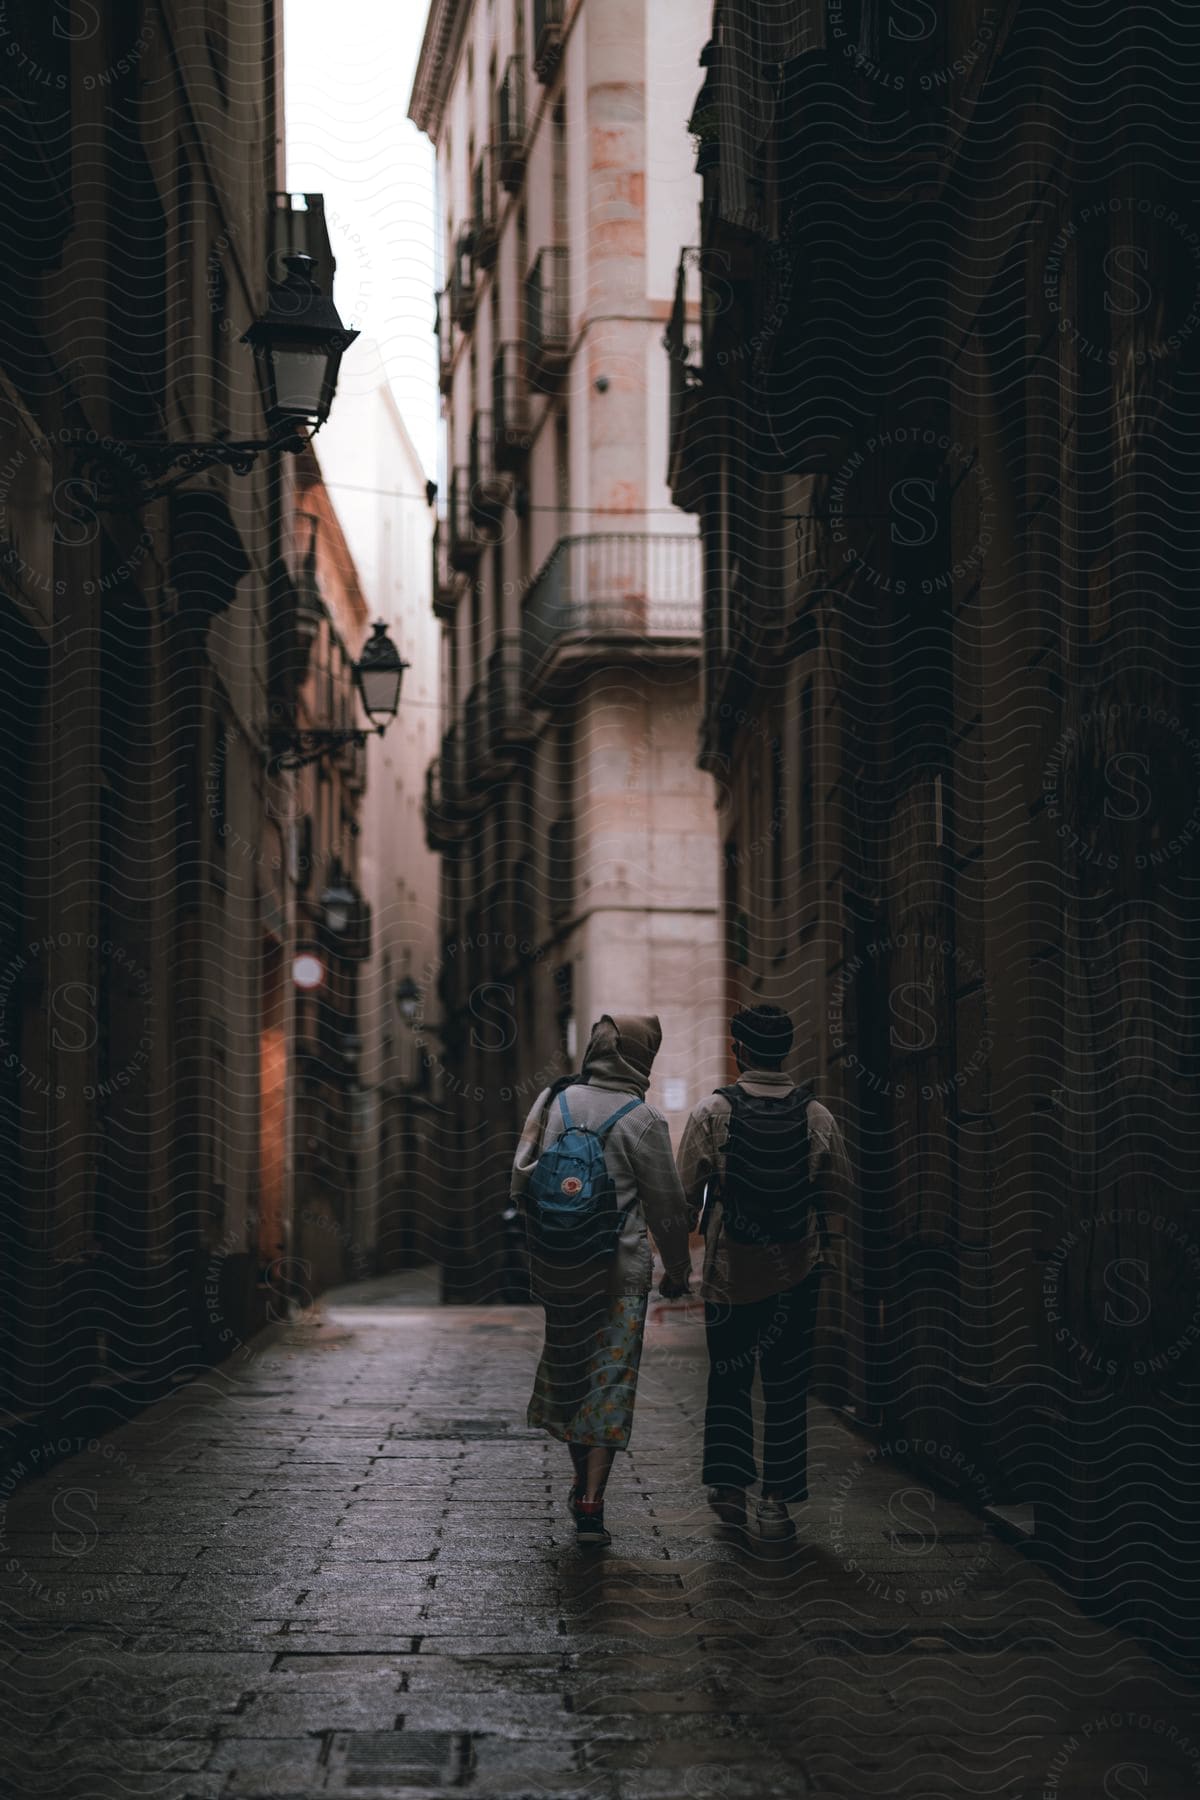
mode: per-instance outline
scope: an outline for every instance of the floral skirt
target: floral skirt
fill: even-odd
[[[527,1414],[528,1423],[564,1441],[585,1446],[625,1448],[630,1438],[647,1308],[647,1296],[601,1296],[545,1302],[545,1341]]]

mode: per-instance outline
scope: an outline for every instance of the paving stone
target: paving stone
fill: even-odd
[[[416,1310],[342,1336],[332,1358],[311,1331],[265,1349],[251,1370],[194,1384],[103,1439],[110,1452],[55,1466],[11,1499],[0,1576],[13,1600],[40,1583],[42,1602],[0,1610],[0,1791],[50,1800],[307,1800],[333,1793],[378,1800],[462,1792],[533,1800],[764,1800],[804,1794],[895,1800],[1030,1800],[1055,1774],[1057,1800],[1100,1794],[1114,1758],[1088,1725],[1115,1706],[1186,1732],[1197,1690],[1078,1614],[1062,1591],[952,1500],[930,1501],[939,1542],[921,1559],[887,1521],[898,1474],[819,1406],[812,1407],[813,1491],[793,1544],[767,1546],[715,1524],[696,1481],[704,1370],[702,1333],[693,1321],[649,1330],[633,1452],[615,1470],[608,1511],[615,1542],[610,1552],[579,1552],[562,1502],[569,1475],[563,1447],[524,1430],[520,1398],[532,1375],[541,1327],[531,1311]],[[95,1492],[99,1542],[80,1565],[56,1551],[49,1507],[60,1486],[85,1484]],[[1192,1795],[1195,1775],[1152,1730],[1142,1756],[1155,1800]],[[10,1777],[22,1748],[25,1788]],[[834,1507],[844,1477],[855,1497]]]

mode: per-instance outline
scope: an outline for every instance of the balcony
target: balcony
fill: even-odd
[[[525,78],[524,57],[515,54],[509,58],[497,93],[496,116],[497,126],[496,165],[499,182],[510,192],[517,191],[523,178],[526,160],[525,137],[526,133]]]
[[[512,496],[513,477],[499,471],[496,464],[492,414],[478,411],[472,419],[468,448],[468,505],[472,524],[481,546],[488,547],[504,540],[505,522]]]
[[[487,677],[487,747],[491,758],[501,757],[514,746],[528,741],[534,730],[533,720],[524,699],[523,668],[520,637],[514,634],[502,636],[488,660]]]
[[[466,572],[473,570],[489,540],[477,520],[469,467],[456,467],[451,475],[448,511],[449,540],[448,553],[450,565],[455,569]]]
[[[531,447],[529,392],[522,344],[509,342],[500,346],[493,361],[492,378],[492,416],[494,456],[497,469],[515,469],[522,465]]]
[[[488,777],[488,766],[486,724],[486,687],[480,682],[470,691],[463,708],[461,730],[463,777],[465,788],[473,790],[485,784]]]
[[[531,696],[560,669],[598,653],[610,659],[618,650],[673,655],[693,653],[698,643],[701,613],[701,545],[695,535],[611,533],[563,538],[538,574],[522,608],[522,646],[527,698]]]
[[[436,853],[448,854],[458,846],[460,835],[457,824],[447,813],[443,797],[441,762],[437,757],[429,766],[426,772],[424,811],[425,836],[428,849]]]
[[[436,519],[432,539],[433,580],[432,585],[432,609],[436,617],[444,623],[453,623],[460,594],[460,583],[450,560],[450,537],[448,516],[441,512]]]
[[[465,784],[461,743],[457,728],[452,726],[443,736],[440,755],[430,764],[426,774],[425,817],[426,840],[430,849],[445,852],[457,848],[461,838],[461,827],[467,795]]]
[[[527,275],[524,286],[525,343],[528,373],[532,377],[559,374],[564,368],[570,352],[571,333],[568,254],[565,246],[543,248]]]
[[[453,323],[451,315],[450,290],[449,285],[437,294],[434,330],[438,341],[438,371],[439,389],[444,394],[448,392],[451,385],[454,361]]]
[[[663,340],[669,360],[669,422],[668,483],[674,503],[688,511],[698,511],[703,499],[703,450],[699,428],[699,414],[702,391],[698,315],[700,300],[700,250],[688,247],[682,251],[678,267],[674,304]]]
[[[539,80],[544,84],[552,80],[562,55],[564,0],[534,0],[533,18],[534,68]]]
[[[476,304],[475,270],[472,252],[473,235],[468,229],[460,232],[456,241],[450,285],[450,320],[466,332],[474,323]]]
[[[496,152],[491,145],[482,147],[477,158],[472,175],[472,213],[473,227],[472,260],[474,265],[482,269],[490,268],[495,261],[499,242],[499,190],[496,174]]]
[[[343,775],[344,784],[352,795],[360,795],[365,791],[367,780],[367,746],[363,743],[353,740],[342,746],[337,761]]]

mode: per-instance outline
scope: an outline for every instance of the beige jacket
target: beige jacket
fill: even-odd
[[[711,1195],[705,1219],[705,1255],[702,1291],[704,1299],[735,1304],[757,1300],[799,1284],[821,1258],[827,1264],[838,1267],[844,1254],[852,1175],[840,1130],[828,1109],[815,1099],[808,1107],[809,1173],[815,1200],[812,1234],[795,1244],[767,1247],[731,1244],[723,1230],[721,1203]],[[685,1127],[678,1154],[679,1171],[693,1229],[699,1216],[706,1184],[713,1180],[719,1197],[730,1114],[729,1101],[716,1092],[694,1108]],[[783,1072],[756,1070],[739,1078],[738,1085],[753,1095],[784,1095],[796,1086]]]
[[[569,1297],[582,1289],[601,1282],[613,1297],[646,1294],[652,1283],[653,1257],[648,1234],[652,1233],[668,1274],[682,1280],[689,1272],[688,1232],[685,1204],[674,1160],[667,1121],[658,1110],[644,1101],[612,1127],[605,1140],[605,1160],[614,1182],[622,1223],[617,1253],[597,1268],[579,1270],[530,1258],[534,1292],[542,1301]],[[550,1089],[540,1094],[527,1119],[516,1154],[511,1183],[512,1200],[522,1208],[524,1193],[543,1147],[553,1142],[564,1128],[557,1099],[548,1107]],[[592,1073],[587,1085],[573,1085],[565,1091],[572,1124],[592,1130],[602,1125],[627,1099],[639,1097],[618,1079]]]

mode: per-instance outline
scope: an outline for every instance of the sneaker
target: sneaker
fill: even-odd
[[[745,1526],[747,1517],[745,1489],[733,1486],[714,1485],[708,1490],[708,1503],[722,1523],[733,1526]]]
[[[776,1500],[760,1500],[757,1506],[757,1519],[759,1534],[764,1539],[777,1540],[791,1537],[795,1531],[794,1522],[791,1518],[786,1504]]]
[[[602,1547],[611,1544],[611,1535],[605,1527],[603,1501],[590,1503],[579,1500],[575,1508],[577,1543],[581,1545]]]

